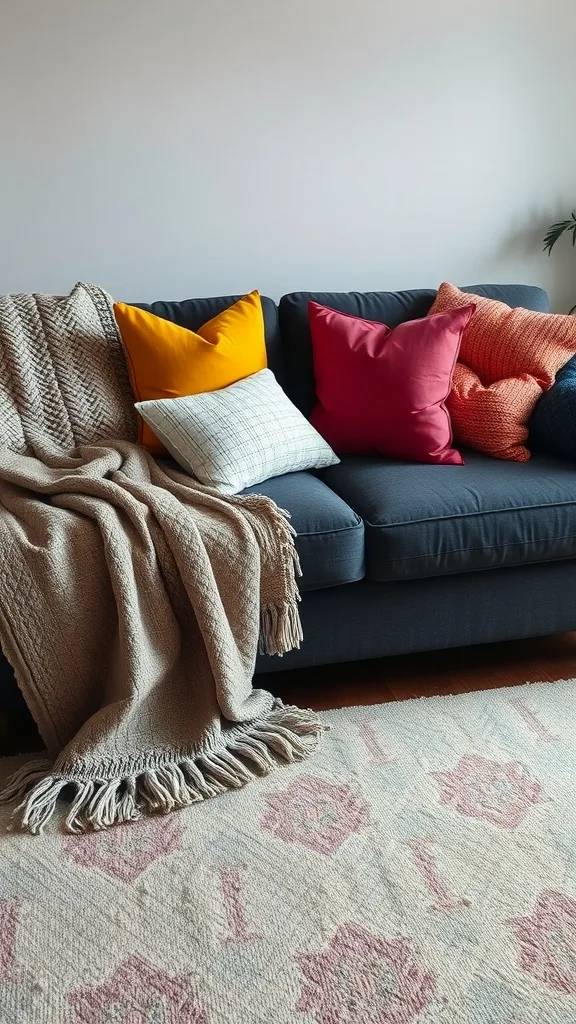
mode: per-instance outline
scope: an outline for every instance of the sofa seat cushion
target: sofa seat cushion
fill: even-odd
[[[301,591],[316,590],[357,581],[364,577],[364,527],[361,518],[317,476],[308,472],[296,472],[273,478],[246,489],[243,494],[256,493],[268,495],[282,508],[290,512],[292,524],[297,532],[296,547],[300,558],[302,573],[299,585]]]
[[[576,465],[567,461],[539,455],[524,463],[503,462],[475,452],[465,452],[465,466],[434,466],[394,461],[373,457],[345,457],[340,464],[322,472],[323,479],[365,520],[366,576],[375,581],[406,580],[576,557]]]

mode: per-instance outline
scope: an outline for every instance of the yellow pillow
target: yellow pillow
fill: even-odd
[[[254,291],[235,303],[194,332],[135,307],[119,302],[113,307],[125,350],[132,389],[137,401],[181,397],[220,389],[267,367],[263,311],[259,293]],[[154,454],[163,454],[165,450],[148,425],[139,417],[139,443]]]

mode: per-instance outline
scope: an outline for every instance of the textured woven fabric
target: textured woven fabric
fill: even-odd
[[[114,391],[113,378],[122,356],[110,298],[97,288],[79,285],[74,291],[74,331],[62,325],[60,299],[13,296],[0,304],[0,335],[5,393],[15,399],[11,418],[0,424],[0,639],[49,751],[49,761],[26,766],[4,790],[4,800],[22,799],[23,826],[41,831],[65,786],[73,798],[66,824],[71,831],[136,819],[143,810],[170,810],[243,784],[280,761],[304,756],[313,748],[319,727],[314,715],[280,707],[269,693],[252,690],[251,680],[259,641],[271,653],[284,653],[301,639],[292,529],[281,511],[266,497],[223,498],[170,468],[163,469],[137,444],[108,437],[125,422],[133,430],[129,391]],[[89,399],[73,390],[94,372],[100,381]],[[92,442],[76,445],[79,436]],[[107,399],[102,409],[96,395]]]
[[[540,384],[530,376],[512,377],[486,385],[482,383],[481,377],[462,363],[458,363],[454,371],[452,391],[447,402],[456,438],[464,445],[470,446],[498,458],[514,461],[526,461],[531,457],[527,445],[528,423],[537,402],[543,392]]]
[[[16,834],[0,837],[0,1019],[3,1024],[573,1024],[576,1019],[576,881],[574,870],[576,775],[576,682],[570,681],[326,713],[331,730],[313,763],[292,767],[197,809],[185,809],[169,818],[151,817],[109,833],[63,837],[54,830],[38,839]]]
[[[131,405],[131,395],[126,366],[110,301],[102,290],[79,282],[68,296],[17,294],[0,296],[0,446],[22,454],[43,455],[46,450],[60,451],[110,438],[136,439],[136,417]]]
[[[215,391],[180,398],[136,403],[136,408],[180,465],[196,479],[223,492],[234,493],[274,476],[336,464],[339,460],[329,446],[286,396],[270,370],[264,369],[228,387]]]
[[[476,311],[463,335],[459,358],[453,377],[453,387],[448,403],[456,438],[465,444],[499,458],[520,461],[527,461],[531,457],[527,444],[529,419],[540,396],[552,386],[557,373],[576,352],[576,321],[574,317],[535,312],[523,309],[510,309],[505,303],[475,296]],[[440,288],[430,313],[434,314],[466,306],[470,301],[470,295],[445,282]]]

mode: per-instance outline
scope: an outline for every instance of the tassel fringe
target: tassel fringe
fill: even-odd
[[[297,603],[301,598],[298,594],[294,601],[287,601],[281,606],[271,605],[261,608],[260,620],[259,653],[264,654],[281,656],[288,651],[299,648],[303,639],[303,633]]]
[[[29,762],[13,774],[0,794],[0,803],[18,802],[12,814],[12,819],[19,815],[22,829],[34,834],[40,834],[55,814],[59,798],[66,787],[75,791],[67,811],[64,828],[73,835],[91,830],[102,830],[115,824],[137,820],[144,813],[167,813],[242,786],[259,776],[266,775],[284,763],[298,762],[312,754],[325,730],[314,712],[285,706],[279,700],[266,718],[257,719],[242,728],[232,728],[223,748],[149,769],[139,775],[109,780],[78,780],[53,773],[54,765],[46,760]]]
[[[255,494],[247,496],[228,496],[229,501],[242,505],[245,512],[251,516],[251,524],[258,541],[263,566],[267,566],[274,580],[275,600],[270,601],[270,593],[263,597],[260,618],[259,653],[280,656],[301,646],[303,635],[298,608],[301,599],[296,581],[302,574],[299,556],[294,543],[296,532],[290,521],[290,511],[277,507],[267,496]],[[279,549],[283,554],[282,562],[284,566],[281,585],[277,578]]]

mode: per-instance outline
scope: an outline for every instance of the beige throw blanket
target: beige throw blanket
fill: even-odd
[[[10,661],[48,749],[49,760],[28,764],[11,779],[2,798],[19,802],[23,827],[37,833],[52,816],[60,793],[71,798],[66,828],[74,832],[134,819],[144,811],[165,812],[242,785],[285,761],[300,759],[314,750],[321,727],[313,713],[285,707],[268,693],[251,687],[258,644],[267,652],[280,654],[300,644],[293,532],[284,513],[265,496],[225,497],[196,483],[168,463],[161,465],[135,444],[135,418],[121,345],[109,295],[94,286],[78,284],[69,297],[21,295],[0,298],[0,646]]]

